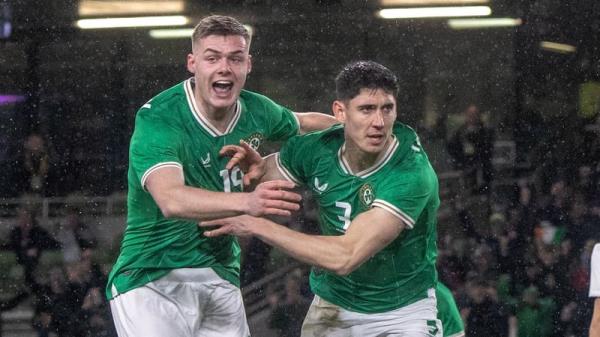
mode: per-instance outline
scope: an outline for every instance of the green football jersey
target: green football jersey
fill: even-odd
[[[189,79],[155,96],[139,110],[136,116],[134,132],[130,142],[128,181],[128,204],[127,225],[122,242],[120,254],[109,276],[106,292],[108,299],[112,298],[111,291],[113,285],[119,294],[135,288],[164,276],[172,269],[181,268],[210,267],[225,280],[239,286],[240,247],[233,235],[214,238],[205,237],[195,221],[172,219],[165,218],[152,197],[144,188],[147,177],[154,171],[165,166],[182,167],[186,185],[213,191],[238,192],[242,190],[242,174],[238,167],[228,171],[224,168],[229,158],[219,156],[219,150],[226,144],[238,144],[243,139],[257,149],[264,140],[284,140],[298,133],[299,129],[298,121],[292,111],[277,104],[264,96],[243,90],[236,105],[235,114],[225,132],[220,132],[201,114],[193,95],[194,79]]]
[[[464,336],[465,332],[463,322],[451,291],[446,286],[439,281],[436,286],[436,295],[437,301],[438,319],[441,320],[443,328],[443,337],[455,337]]]
[[[437,278],[435,263],[437,252],[435,237],[437,210],[439,206],[438,185],[437,177],[414,131],[401,123],[396,123],[393,129],[394,139],[383,157],[370,168],[360,172],[353,172],[343,157],[344,130],[341,124],[325,130],[291,138],[282,148],[278,156],[278,167],[287,178],[310,188],[319,208],[319,222],[322,235],[342,235],[356,216],[372,207],[381,207],[402,220],[406,225],[405,230],[391,243],[347,276],[343,276],[318,268],[313,268],[310,281],[313,292],[328,301],[351,311],[367,313],[385,312],[402,307],[427,297],[427,289],[434,288]]]

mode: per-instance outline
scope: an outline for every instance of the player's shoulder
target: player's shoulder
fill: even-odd
[[[411,140],[415,140],[419,137],[418,136],[415,130],[409,126],[403,123],[399,122],[395,122],[393,128],[393,133],[397,138],[399,141],[404,142],[410,142]]]
[[[343,124],[336,124],[328,128],[321,130],[312,131],[305,134],[296,136],[304,142],[310,143],[314,143],[327,144],[331,142],[335,142],[344,139],[344,131]]]
[[[174,105],[177,104],[187,104],[186,95],[186,83],[191,80],[186,80],[175,85],[161,92],[142,105],[138,111],[138,114],[157,115],[163,114],[166,111],[173,111]]]
[[[598,264],[600,264],[600,243],[596,243],[593,248],[592,255],[592,259]]]
[[[344,141],[344,133],[343,125],[337,124],[323,130],[313,131],[308,133],[291,137],[284,145],[287,149],[292,148],[297,151],[312,155],[319,156],[325,155],[330,152],[336,152]]]
[[[277,103],[272,99],[262,94],[248,90],[242,88],[239,98],[242,103],[248,106],[254,106],[258,105],[262,106],[277,105]]]

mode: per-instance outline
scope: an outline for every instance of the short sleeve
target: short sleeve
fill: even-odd
[[[437,190],[434,178],[426,169],[422,170],[411,170],[407,172],[400,172],[396,174],[389,174],[383,183],[377,186],[376,197],[371,206],[383,208],[402,220],[410,230],[414,227],[415,223]]]
[[[600,297],[600,243],[595,245],[593,250],[591,259],[590,278],[590,282],[589,297]]]
[[[299,134],[300,127],[299,122],[294,112],[287,108],[276,103],[268,98],[264,97],[263,103],[268,116],[267,120],[270,127],[270,132],[266,139],[273,141],[282,141]]]
[[[141,110],[136,117],[135,127],[130,146],[130,166],[139,180],[142,187],[144,187],[147,177],[156,170],[167,166],[182,167],[182,161],[179,155],[180,141],[180,134],[172,124],[166,122],[160,117],[148,110]]]
[[[279,153],[276,154],[277,167],[282,175],[287,179],[299,185],[303,185],[304,184],[311,169],[310,166],[313,161],[311,158],[311,153],[305,149],[310,148],[310,146],[306,146],[306,142],[305,140],[307,136],[294,136],[287,141],[282,147]]]

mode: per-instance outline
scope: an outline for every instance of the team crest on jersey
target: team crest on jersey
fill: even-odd
[[[263,141],[264,140],[264,136],[260,133],[254,133],[242,140],[248,144],[255,150],[259,150],[258,149]]]
[[[360,202],[365,208],[369,208],[374,200],[374,191],[372,185],[368,183],[366,183],[360,188],[359,193],[359,198]]]

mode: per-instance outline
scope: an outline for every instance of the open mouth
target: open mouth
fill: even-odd
[[[229,81],[215,81],[217,82],[213,82],[212,86],[216,93],[219,94],[227,94],[232,90],[233,86],[233,82]]]
[[[376,134],[374,135],[368,135],[367,137],[371,142],[371,143],[375,144],[379,144],[384,141],[385,138],[384,135]]]

